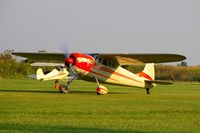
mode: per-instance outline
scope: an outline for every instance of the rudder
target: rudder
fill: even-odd
[[[38,80],[42,80],[44,78],[44,74],[42,69],[40,68],[38,68],[36,74],[37,81]]]
[[[137,74],[141,77],[143,77],[149,80],[155,80],[155,74],[154,63],[147,63],[145,66],[144,70],[141,72]]]

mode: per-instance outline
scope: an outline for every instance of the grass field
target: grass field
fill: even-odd
[[[53,82],[40,82],[33,80],[26,79],[24,80],[10,80],[0,79],[0,132],[63,132],[68,133],[72,132],[91,133],[96,133],[100,132],[107,133],[114,133],[118,132],[123,133],[133,132],[146,133],[160,133],[167,132],[171,133],[174,132],[183,133],[200,132],[200,84],[196,83],[176,83],[175,85],[165,86],[158,86],[151,90],[151,95],[146,95],[145,90],[135,88],[116,86],[104,85],[109,88],[109,94],[102,96],[96,96],[96,84],[80,81],[76,81],[70,86],[72,91],[70,94],[59,94],[53,87]]]

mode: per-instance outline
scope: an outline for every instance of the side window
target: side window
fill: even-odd
[[[98,58],[98,63],[101,64],[105,65],[106,66],[111,68],[115,68],[115,62],[112,60],[107,59],[107,60],[102,58]]]
[[[111,60],[109,63],[109,67],[114,68],[114,62]]]
[[[102,63],[103,65],[108,66],[107,60],[104,59]]]
[[[102,63],[102,58],[98,58],[98,61],[101,65]]]

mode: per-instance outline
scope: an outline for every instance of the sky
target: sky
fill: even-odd
[[[0,51],[11,49],[20,52],[36,52],[39,50],[45,50],[51,52],[63,52],[67,51],[74,52],[79,52],[100,53],[104,52],[109,53],[172,53],[185,55],[189,65],[200,65],[199,53],[200,47],[200,0],[0,0]]]

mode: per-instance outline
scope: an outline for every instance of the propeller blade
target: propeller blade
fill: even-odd
[[[70,56],[70,52],[69,45],[68,46],[67,42],[65,42],[60,45],[60,50],[64,53],[66,58]]]

